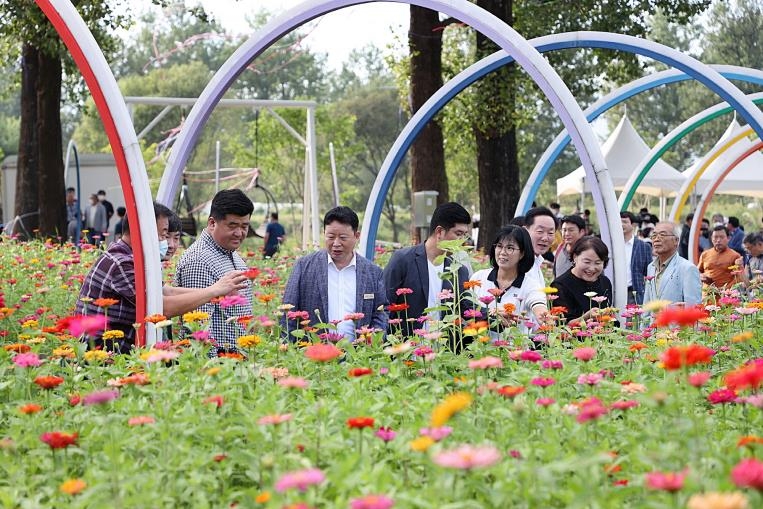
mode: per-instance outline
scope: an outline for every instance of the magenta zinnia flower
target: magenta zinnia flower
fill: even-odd
[[[738,463],[731,471],[731,476],[734,483],[737,487],[751,487],[763,491],[763,462],[753,458],[747,458]]]
[[[105,330],[107,323],[107,317],[104,315],[79,315],[70,318],[68,324],[69,331],[74,336],[79,336],[83,334],[92,335]]]
[[[486,467],[493,465],[500,460],[501,456],[500,452],[493,446],[487,446],[477,447],[466,444],[452,450],[448,450],[441,452],[434,456],[433,461],[437,464],[446,468],[467,469]]]
[[[297,489],[304,492],[309,486],[322,483],[325,479],[325,476],[321,470],[316,468],[312,468],[283,474],[275,485],[275,489],[279,492],[283,492],[290,489]]]
[[[350,509],[388,509],[394,506],[394,501],[386,496],[378,495],[368,495],[363,497],[350,500]]]
[[[375,436],[386,442],[392,441],[396,437],[397,433],[389,427],[385,427],[381,426],[375,433]]]
[[[238,294],[233,294],[235,295],[230,295],[223,298],[219,303],[221,308],[226,308],[241,305],[247,305],[249,304],[248,300],[244,297]]]
[[[41,365],[42,361],[37,354],[30,352],[26,353],[22,353],[18,354],[13,357],[13,362],[16,366],[24,368],[33,367],[37,367]]]
[[[91,405],[104,404],[114,400],[119,397],[119,391],[115,390],[107,390],[103,391],[97,391],[84,396],[82,399],[82,403],[85,405]]]
[[[440,426],[442,427],[420,428],[419,433],[422,436],[427,436],[438,442],[442,440],[448,436],[453,432],[453,428],[448,426]]]

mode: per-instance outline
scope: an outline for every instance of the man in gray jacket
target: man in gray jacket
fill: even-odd
[[[667,300],[673,303],[682,303],[688,306],[698,304],[702,301],[700,276],[697,267],[687,260],[677,254],[680,236],[674,223],[668,222],[658,222],[650,235],[653,249],[654,259],[647,269],[644,303],[656,300]]]

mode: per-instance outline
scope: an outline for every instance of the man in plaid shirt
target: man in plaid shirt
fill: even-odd
[[[136,322],[141,323],[143,317],[136,319],[136,297],[134,261],[129,224],[126,216],[123,225],[123,236],[111,245],[98,259],[83,281],[75,311],[75,315],[99,314],[103,311],[89,302],[99,299],[115,299],[116,303],[105,308],[108,319],[108,329],[121,331],[125,336],[111,344],[104,344],[101,333],[87,340],[94,340],[94,346],[113,348],[122,353],[128,353],[134,344]],[[216,297],[248,287],[248,279],[239,272],[230,274],[211,285],[192,290],[167,286],[163,286],[163,310],[165,315],[169,317],[177,316],[192,310]],[[169,221],[175,214],[165,206],[154,202],[154,209],[160,246],[166,246]]]
[[[240,189],[218,191],[212,201],[210,215],[207,226],[188,249],[182,255],[176,267],[174,285],[187,288],[203,288],[213,284],[232,271],[246,271],[247,266],[236,250],[240,247],[247,235],[253,208],[252,202]],[[245,287],[237,293],[242,298],[240,303],[233,301],[233,305],[225,305],[221,303],[207,303],[198,309],[207,312],[210,317],[210,335],[217,345],[217,353],[237,351],[236,339],[246,334],[245,328],[234,319],[237,317],[250,316],[252,312],[252,288],[247,280]]]

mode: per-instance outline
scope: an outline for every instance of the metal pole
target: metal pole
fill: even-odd
[[[216,143],[215,171],[215,195],[219,192],[220,168],[220,147],[221,145],[219,140],[217,140]]]
[[[315,109],[312,107],[307,109],[307,133],[309,166],[311,193],[312,237],[312,241],[315,246],[319,245],[320,226],[319,221],[319,195],[317,173],[317,142],[315,132]]]
[[[336,167],[335,158],[334,148],[333,143],[329,143],[330,160],[332,173],[333,186],[334,198],[334,202],[335,206],[339,206],[340,202],[338,182]]]

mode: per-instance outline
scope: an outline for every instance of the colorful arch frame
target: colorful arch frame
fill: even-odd
[[[134,254],[136,297],[136,316],[140,321],[147,315],[162,312],[161,267],[157,241],[158,235],[153,210],[153,201],[142,155],[134,128],[115,78],[101,50],[92,34],[72,4],[67,0],[34,0],[52,24],[72,56],[90,91],[101,119],[114,156],[132,231],[139,234],[131,236]],[[141,327],[136,337],[136,345],[153,344],[156,340],[156,332],[154,328]]]
[[[447,14],[465,22],[498,44],[506,53],[511,54],[542,90],[568,130],[581,158],[588,178],[597,183],[594,193],[594,201],[602,217],[602,237],[612,246],[613,256],[624,256],[624,242],[612,242],[611,235],[622,237],[619,215],[611,179],[595,135],[570,91],[550,65],[529,43],[508,25],[486,11],[464,0],[394,0],[395,2],[421,6]],[[158,200],[167,204],[175,194],[182,171],[203,127],[216,104],[237,77],[251,61],[282,36],[314,18],[341,8],[368,2],[362,0],[308,0],[272,20],[234,52],[214,76],[193,107],[175,144],[159,187]],[[619,265],[614,268],[613,283],[616,289],[615,296],[616,304],[622,306],[625,302],[625,269]],[[763,115],[759,114],[759,125],[763,123]]]
[[[696,217],[704,217],[711,200],[717,190],[718,186],[722,183],[724,178],[748,157],[763,149],[763,141],[759,140],[749,147],[725,168],[718,168],[711,181],[712,183],[704,190],[698,203]],[[690,229],[689,244],[691,247],[689,250],[689,259],[692,263],[696,263],[695,257],[699,244],[700,225],[702,221],[692,221],[692,225]]]

